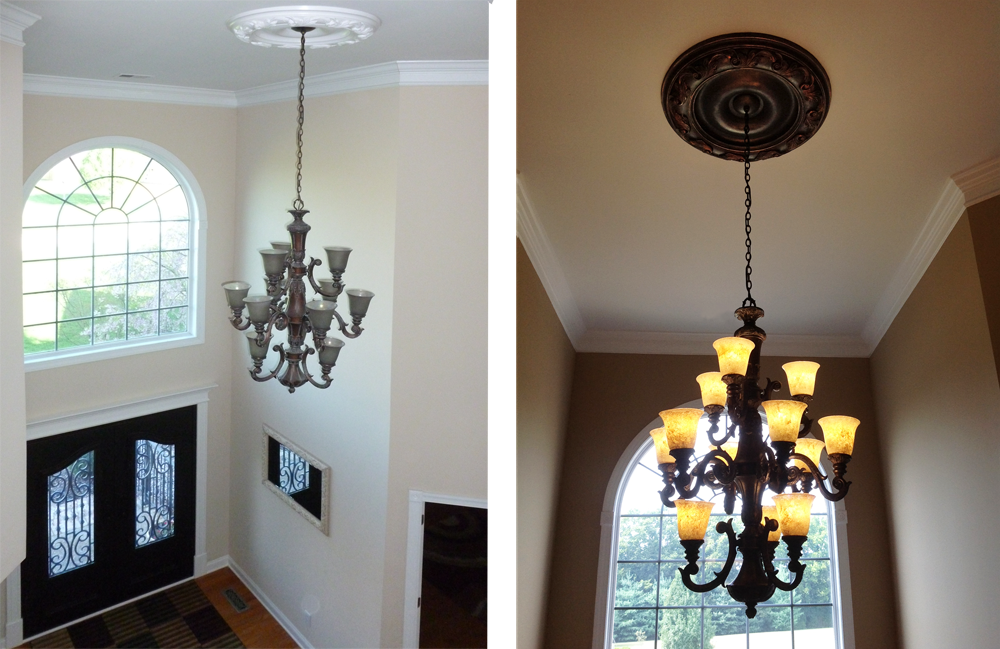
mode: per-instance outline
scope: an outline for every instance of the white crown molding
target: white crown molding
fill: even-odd
[[[581,351],[579,344],[584,335],[588,333],[564,273],[556,257],[553,247],[526,194],[519,177],[516,184],[517,237],[521,242],[571,343],[577,351]]]
[[[24,94],[81,98],[125,100],[136,101],[236,108],[237,102],[235,93],[228,91],[173,86],[125,81],[117,81],[30,74],[24,74]]]
[[[42,18],[19,7],[0,1],[0,40],[22,47],[25,45],[23,38],[23,31]]]
[[[965,206],[967,207],[1000,195],[1000,158],[995,158],[981,163],[953,175],[952,178],[965,197]]]
[[[937,203],[926,219],[922,228],[911,248],[884,291],[864,328],[862,336],[868,347],[869,355],[873,352],[965,210],[966,198],[955,179],[949,178]]]
[[[469,85],[488,85],[488,60],[470,60],[466,61],[400,61],[380,64],[307,77],[305,97],[319,97],[356,91],[405,86]],[[238,106],[245,106],[292,100],[297,96],[297,80],[290,80],[235,92]]]
[[[576,346],[578,352],[601,353],[655,354],[674,355],[714,355],[712,344],[718,338],[732,334],[730,332],[715,334],[623,331],[601,330],[586,330]],[[868,346],[862,338],[852,336],[791,335],[768,334],[766,342],[770,356],[822,357],[868,357]]]
[[[234,92],[230,91],[184,87],[126,81],[88,79],[42,75],[24,74],[24,94],[101,99],[109,99],[234,108],[273,102],[294,100],[297,95],[297,80],[281,82]],[[306,78],[306,97],[315,97],[388,87],[425,86],[488,85],[488,60],[470,60],[466,61],[400,61],[311,76]]]

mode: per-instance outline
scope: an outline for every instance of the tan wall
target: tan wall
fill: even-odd
[[[592,643],[600,536],[600,516],[611,473],[628,444],[660,411],[701,397],[693,377],[717,364],[711,356],[681,356],[610,354],[577,354],[575,367],[566,448],[564,453],[546,623],[545,646],[549,649],[589,647]],[[884,502],[879,443],[872,404],[868,360],[825,358],[818,376],[816,396],[809,411],[815,417],[831,414],[851,414],[862,420],[848,477],[854,482],[845,502],[849,516],[848,535],[856,645],[857,649],[883,649],[896,646],[894,596]],[[781,363],[794,359],[766,356],[766,343],[761,375],[782,380]]]
[[[984,649],[996,647],[1000,632],[997,604],[1000,599],[1000,562],[996,561],[1000,531],[1000,486],[992,479],[1000,454],[1000,388],[968,216],[962,217],[885,335],[871,358],[874,391],[884,451],[885,474],[895,547],[902,643],[909,649],[939,649],[945,647]],[[972,210],[978,216],[997,216],[997,198]],[[1000,241],[995,239],[983,251],[994,256]]]
[[[517,241],[517,456],[517,646],[521,649],[537,649],[543,647],[545,615],[558,490],[575,352],[522,245]]]
[[[487,499],[487,121],[487,87],[401,87],[400,91],[398,183],[396,201],[390,443],[381,647],[402,647],[405,570],[409,489],[483,500]]]
[[[26,456],[25,429],[26,415],[22,341],[21,256],[22,166],[22,81],[23,52],[20,46],[0,41],[0,278],[0,366],[0,501],[0,579],[4,578],[23,560],[25,548],[25,478]]]
[[[24,181],[49,157],[68,146],[90,138],[116,135],[141,139],[163,147],[182,161],[193,173],[205,196],[208,239],[207,290],[208,310],[203,344],[31,372],[26,375],[28,421],[32,421],[217,384],[209,394],[207,552],[209,560],[227,555],[229,538],[230,365],[233,336],[216,291],[231,276],[233,251],[236,121],[236,110],[229,109],[108,100],[79,99],[28,95],[24,96]]]

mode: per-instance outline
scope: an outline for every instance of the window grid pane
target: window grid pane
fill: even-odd
[[[190,254],[191,221],[185,195],[176,178],[154,159],[132,150],[109,147],[82,152],[60,162],[47,172],[29,195],[23,214],[24,354],[48,352],[154,336],[184,333],[190,329]]]
[[[676,533],[676,510],[660,507],[657,513],[631,482],[642,482],[645,488],[660,488],[649,484],[652,444],[627,474],[618,521],[611,647],[618,649],[709,649],[717,647],[810,649],[814,647],[835,648],[837,641],[834,625],[833,579],[829,530],[833,510],[824,501],[822,510],[814,509],[802,563],[807,566],[803,581],[791,594],[778,589],[769,601],[759,604],[756,618],[747,620],[743,606],[731,599],[723,586],[705,594],[692,593],[683,585],[677,568],[684,566],[684,552]],[[715,523],[730,518],[721,511],[721,501],[712,518],[695,581],[701,583],[710,580],[723,567],[728,543],[722,534],[716,540]],[[784,544],[776,551],[775,566],[781,579],[790,581]],[[739,556],[726,582],[731,582],[738,574],[741,561]],[[732,523],[741,531],[738,501]]]

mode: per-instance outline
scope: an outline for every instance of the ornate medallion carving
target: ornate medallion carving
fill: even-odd
[[[801,145],[816,133],[826,117],[830,102],[830,81],[823,67],[810,53],[794,43],[774,36],[752,33],[736,33],[710,38],[688,49],[672,64],[663,80],[660,99],[668,121],[677,134],[691,145],[711,155],[740,162],[744,156],[744,109],[750,110],[750,160],[757,161],[779,156]]]

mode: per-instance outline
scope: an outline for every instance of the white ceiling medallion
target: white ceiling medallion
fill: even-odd
[[[241,41],[260,46],[299,49],[301,35],[291,28],[307,26],[315,28],[307,37],[307,46],[311,48],[324,48],[353,44],[370,37],[381,24],[380,19],[373,15],[360,11],[342,8],[319,6],[287,6],[248,11],[234,16],[229,22],[229,27]]]

